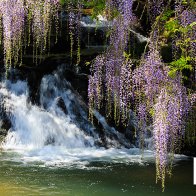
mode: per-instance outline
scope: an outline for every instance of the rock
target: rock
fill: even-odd
[[[50,138],[49,136],[45,142],[45,145],[54,145],[55,143],[55,137],[50,136]]]
[[[7,116],[3,116],[5,117],[1,117],[1,127],[3,130],[7,130],[8,131],[11,127],[11,123]]]
[[[9,118],[7,113],[6,112],[4,107],[3,100],[4,96],[3,98],[0,94],[0,135],[4,135],[6,134],[6,130],[7,132],[11,127],[11,122]]]
[[[68,112],[67,108],[62,97],[57,97],[56,100],[56,104],[64,113],[65,114],[66,114],[67,116]]]
[[[0,128],[0,136],[4,136],[3,137],[7,135],[7,130],[2,128]]]

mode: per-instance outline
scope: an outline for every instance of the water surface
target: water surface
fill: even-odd
[[[42,162],[34,161],[29,162],[23,161],[18,153],[9,151],[0,151],[0,195],[4,196],[11,195],[15,196],[46,195],[87,196],[118,196],[123,195],[148,196],[157,196],[161,195],[168,196],[185,196],[183,195],[191,196],[196,195],[196,186],[193,186],[193,166],[192,159],[181,160],[176,163],[173,169],[173,174],[171,178],[167,178],[166,183],[166,188],[164,193],[162,194],[160,184],[155,184],[155,165],[151,162],[137,162],[109,161],[95,160],[89,161],[85,160],[83,164],[62,165],[56,164],[49,166]]]

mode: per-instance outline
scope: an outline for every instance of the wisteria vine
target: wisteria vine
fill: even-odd
[[[174,153],[178,146],[181,140],[184,135],[184,127],[185,120],[189,110],[190,106],[186,90],[186,88],[182,86],[182,79],[180,74],[174,78],[168,77],[169,70],[164,64],[160,58],[160,55],[156,48],[151,44],[149,46],[149,51],[146,56],[144,61],[141,66],[134,70],[133,75],[133,89],[135,94],[141,97],[136,105],[137,111],[139,117],[139,121],[142,126],[140,131],[145,132],[146,127],[142,124],[150,122],[149,121],[153,123],[153,128],[154,142],[156,153],[156,165],[157,181],[160,180],[162,181],[162,187],[164,191],[164,188],[166,171],[166,167],[169,159],[168,156],[169,153]],[[144,120],[145,115],[153,117],[149,119]],[[144,109],[141,109],[141,104],[146,105]]]
[[[117,9],[120,14],[113,20],[112,31],[110,35],[110,45],[106,52],[95,59],[91,67],[91,75],[89,79],[89,86],[88,90],[90,119],[93,119],[93,111],[96,109],[106,108],[106,114],[109,118],[113,114],[116,123],[129,122],[130,109],[135,109],[139,122],[139,131],[140,147],[143,148],[146,131],[148,125],[153,124],[153,132],[156,161],[156,182],[161,181],[163,191],[164,191],[166,174],[169,169],[168,165],[172,159],[173,155],[179,148],[184,135],[185,127],[185,120],[188,114],[190,107],[190,103],[188,98],[186,89],[182,83],[182,73],[177,70],[175,76],[171,77],[169,67],[167,67],[161,58],[158,42],[160,33],[158,28],[160,17],[157,20],[157,16],[164,13],[163,6],[165,2],[161,0],[159,1],[148,1],[148,6],[152,16],[151,21],[156,23],[153,27],[148,47],[148,51],[142,61],[140,65],[136,68],[126,54],[127,45],[129,37],[129,29],[135,19],[132,9],[133,2],[126,0],[119,2],[108,0],[106,4],[107,13],[111,14],[110,9]],[[180,15],[182,25],[188,25],[195,20],[190,12],[184,11]],[[189,37],[194,36],[193,30],[189,29]],[[195,42],[190,45],[192,52]],[[120,6],[116,7],[116,2]]]
[[[76,64],[77,66],[80,62],[80,34],[81,26],[80,21],[81,23],[82,7],[83,5],[80,0],[75,1],[73,0],[72,0],[68,2],[67,6],[68,10],[69,22],[69,27],[70,45],[70,54],[71,60],[73,57],[73,49],[75,42],[74,40],[76,39],[77,47],[77,60]]]
[[[118,17],[113,20],[112,31],[110,35],[110,45],[105,54],[97,57],[94,62],[91,69],[92,75],[90,78],[89,83],[88,93],[89,97],[89,111],[91,118],[93,115],[93,109],[99,109],[102,103],[106,103],[106,113],[108,117],[113,115],[115,120],[118,124],[121,120],[121,122],[126,124],[126,122],[129,118],[129,113],[130,105],[132,97],[131,88],[132,68],[132,64],[131,60],[126,58],[126,56],[124,52],[127,46],[128,41],[129,37],[129,29],[135,18],[132,11],[133,1],[127,0],[116,2],[117,1],[108,0],[106,4],[106,10],[114,9],[118,9],[119,13]],[[110,13],[110,11],[107,12]]]
[[[0,1],[0,15],[2,23],[3,35],[4,54],[5,58],[5,64],[9,67],[12,63],[13,58],[15,63],[19,62],[18,61],[18,58],[22,49],[22,40],[24,25],[25,11],[24,2],[20,0],[4,0]]]
[[[58,12],[60,4],[58,0],[2,0],[0,3],[0,17],[2,33],[4,52],[5,65],[9,68],[12,64],[16,65],[19,59],[22,60],[23,49],[27,41],[30,44],[31,37],[29,36],[32,35],[33,39],[34,52],[37,60],[37,55],[43,53],[46,49],[51,30],[51,23],[53,18],[56,18],[56,23],[58,18]],[[29,26],[28,31],[26,30],[25,26]],[[25,36],[27,33],[28,35],[26,40]]]

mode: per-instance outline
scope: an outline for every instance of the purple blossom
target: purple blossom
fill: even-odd
[[[0,15],[2,22],[3,28],[3,44],[4,48],[5,64],[8,66],[18,63],[19,55],[21,57],[23,44],[26,40],[24,39],[26,30],[25,28],[29,23],[29,27],[32,26],[32,29],[28,31],[29,35],[32,32],[34,40],[34,44],[36,52],[39,48],[41,54],[46,47],[47,38],[51,29],[51,22],[53,17],[58,17],[58,12],[59,4],[58,0],[25,0],[27,1],[21,0],[0,0]]]
[[[122,122],[128,121],[129,117],[128,117],[132,95],[131,90],[131,86],[132,76],[131,72],[132,63],[125,58],[123,54],[126,49],[128,41],[129,29],[133,21],[134,17],[132,10],[133,1],[131,0],[115,1],[111,0],[106,2],[106,9],[109,10],[115,7],[120,13],[118,17],[113,20],[113,24],[111,28],[110,41],[110,45],[104,55],[104,61],[97,57],[92,66],[92,77],[89,83],[91,87],[93,83],[94,85],[95,91],[93,95],[90,92],[90,96],[94,96],[93,98],[89,97],[89,100],[94,101],[94,107],[96,108],[100,107],[101,103],[99,102],[105,101],[106,105],[106,111],[108,116],[114,115],[114,119],[119,122],[120,118]],[[107,94],[104,98],[101,94]],[[103,82],[102,84],[101,79]],[[92,92],[92,90],[89,91]]]
[[[22,48],[22,39],[24,26],[25,12],[24,5],[23,1],[19,0],[4,0],[0,1],[0,16],[2,17],[3,29],[3,35],[4,37],[3,42],[4,48],[5,64],[10,67],[13,58],[15,58],[15,64],[18,60],[18,57]]]
[[[161,14],[161,13],[163,10],[165,6],[164,5],[164,0],[148,0],[148,4],[149,14],[150,12],[149,16],[150,16],[152,21],[155,21],[156,17]]]
[[[137,114],[138,114],[141,132],[140,135],[144,134],[143,131],[148,122],[147,116],[150,111],[153,118],[153,132],[156,154],[156,162],[157,180],[161,180],[163,189],[165,181],[166,167],[168,162],[167,157],[168,153],[170,152],[174,153],[176,148],[178,147],[179,140],[184,136],[184,129],[185,117],[187,116],[190,106],[190,104],[187,95],[186,89],[181,83],[181,77],[182,76],[178,75],[173,79],[168,76],[168,70],[163,64],[158,51],[156,49],[151,43],[149,46],[149,51],[146,56],[141,66],[137,68],[133,71],[133,89],[135,98],[133,99],[135,100],[139,99],[138,103],[136,103]]]

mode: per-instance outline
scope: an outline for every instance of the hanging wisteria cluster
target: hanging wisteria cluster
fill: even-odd
[[[73,48],[75,43],[77,43],[77,60],[76,64],[78,65],[80,61],[80,40],[81,22],[82,9],[83,5],[82,2],[80,0],[74,1],[75,0],[70,0],[67,5],[68,10],[69,22],[69,27],[70,45],[70,55],[72,60],[73,54]],[[76,42],[74,41],[75,39],[77,40]]]
[[[25,12],[24,2],[21,0],[4,0],[0,1],[0,15],[2,23],[3,43],[4,49],[5,63],[8,67],[9,66],[13,63],[12,62],[13,59],[14,63],[18,62],[18,57],[19,57],[22,50],[23,42],[22,44],[23,38],[23,33],[25,16],[26,10]]]
[[[125,54],[129,36],[129,29],[134,19],[134,16],[131,10],[131,1],[122,1],[118,9],[120,15],[113,20],[112,32],[110,35],[110,45],[105,54],[98,56],[94,61],[91,68],[91,72],[92,74],[89,79],[89,86],[88,90],[90,117],[93,118],[93,109],[101,109],[104,105],[106,108],[106,114],[110,117],[113,113],[116,123],[123,123],[129,119],[129,112],[131,107],[135,107],[139,122],[139,133],[141,148],[143,147],[146,128],[149,124],[153,124],[153,128],[154,144],[156,156],[156,179],[161,181],[163,191],[165,184],[165,178],[167,171],[167,166],[170,160],[173,160],[167,155],[170,153],[172,154],[179,148],[180,142],[184,135],[184,122],[190,106],[187,94],[186,89],[182,84],[182,80],[181,73],[177,73],[173,78],[169,77],[169,69],[163,62],[160,56],[159,50],[157,46],[158,34],[156,29],[154,29],[149,46],[149,50],[140,66],[133,70],[132,62]],[[108,2],[109,8],[115,8],[115,3],[111,1]],[[157,11],[157,16],[161,12]],[[161,4],[160,5],[160,10],[162,9]]]
[[[102,103],[106,103],[106,113],[109,118],[113,113],[114,118],[117,123],[121,122],[124,123],[129,119],[129,113],[130,105],[132,97],[131,89],[132,67],[132,62],[126,58],[124,52],[126,49],[129,37],[129,29],[134,19],[134,16],[132,11],[133,1],[129,0],[117,1],[108,0],[106,4],[106,8],[109,14],[111,9],[117,9],[120,14],[113,20],[112,31],[110,35],[110,45],[105,54],[97,57],[92,65],[91,71],[92,75],[89,80],[89,84],[88,93],[89,100],[90,116],[92,116],[93,109],[99,109]]]
[[[58,18],[58,6],[59,8],[58,0],[35,0],[37,1],[31,0],[26,0],[27,15],[28,23],[29,23],[31,28],[30,28],[29,36],[32,32],[34,53],[36,58],[36,63],[37,61],[37,56],[38,54],[42,55],[42,53],[46,51],[47,47],[47,43],[50,43],[48,38],[50,38],[51,28],[52,22],[51,22],[54,17],[56,22]]]
[[[168,75],[169,69],[165,66],[160,57],[159,53],[152,43],[149,46],[149,51],[146,56],[144,61],[141,66],[135,69],[133,73],[133,90],[135,97],[140,97],[136,103],[136,109],[139,119],[140,131],[144,134],[146,127],[146,123],[153,123],[153,131],[154,141],[156,153],[156,166],[157,180],[162,180],[162,188],[164,189],[166,169],[167,164],[169,159],[168,156],[169,153],[174,153],[177,148],[179,144],[179,140],[183,138],[184,132],[184,121],[190,107],[188,97],[186,92],[186,88],[182,86],[182,79],[180,74],[177,75],[176,78],[170,78]],[[142,137],[140,140],[144,139]],[[146,117],[149,116],[149,119]]]
[[[157,181],[161,179],[163,191],[164,190],[166,170],[166,167],[170,159],[169,160],[168,153],[174,154],[175,150],[179,148],[180,141],[184,135],[184,118],[186,117],[189,106],[188,100],[186,94],[186,90],[185,92],[181,85],[177,83],[172,86],[163,88],[160,93],[154,106],[153,127],[154,128],[153,132],[156,152],[156,173]],[[178,90],[178,93],[175,91]]]
[[[4,51],[5,63],[6,66],[9,67],[13,64],[17,64],[19,59],[22,60],[23,49],[28,41],[30,45],[31,36],[32,34],[33,40],[33,44],[35,52],[35,55],[42,54],[46,50],[48,38],[50,34],[51,30],[51,23],[53,18],[58,18],[58,10],[60,5],[58,0],[0,0],[0,17],[2,33]],[[24,26],[29,26],[28,31]]]

